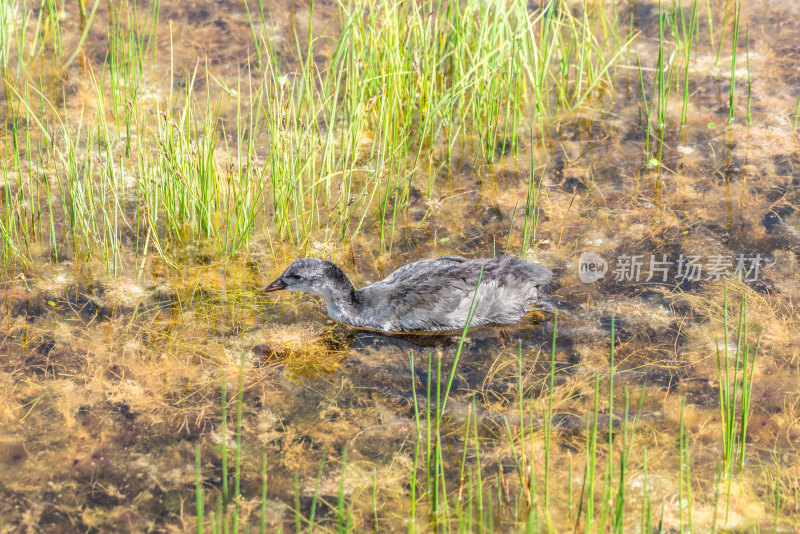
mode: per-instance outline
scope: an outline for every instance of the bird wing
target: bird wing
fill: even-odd
[[[430,267],[435,265],[444,268],[451,265],[455,265],[470,261],[462,257],[447,255],[436,259],[422,260],[408,264],[399,268],[378,283],[393,284],[412,281],[425,273],[430,273]]]
[[[473,326],[490,323],[512,323],[522,317],[531,303],[536,300],[539,287],[550,280],[550,270],[513,258],[499,258],[492,260],[468,260],[447,257],[444,262],[439,259],[416,262],[397,270],[385,279],[359,291],[370,316],[365,318],[375,327],[387,331],[397,330],[410,331],[438,331],[458,329],[466,323],[479,277],[481,277]]]

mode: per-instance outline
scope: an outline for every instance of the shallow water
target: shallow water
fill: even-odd
[[[790,0],[742,7],[742,27],[749,27],[752,125],[744,123],[747,71],[737,72],[737,119],[728,125],[729,55],[716,63],[703,28],[693,61],[688,125],[668,136],[659,170],[644,162],[638,70],[634,58],[620,62],[611,109],[584,109],[560,116],[550,139],[520,140],[520,149],[488,165],[475,158],[477,139],[458,144],[449,167],[440,166],[430,195],[427,169],[411,182],[408,206],[398,210],[391,251],[380,246],[375,219],[345,246],[313,234],[305,249],[277,238],[269,206],[246,251],[227,258],[203,240],[170,251],[173,267],[153,256],[140,266],[129,237],[122,240],[122,270],[114,277],[100,260],[83,261],[69,253],[55,264],[45,242],[36,262],[5,269],[0,287],[0,512],[2,531],[187,531],[195,528],[195,446],[200,446],[207,512],[213,510],[221,490],[222,442],[234,450],[236,395],[243,361],[241,502],[243,521],[257,528],[260,505],[262,455],[267,455],[267,528],[294,528],[296,492],[305,518],[318,491],[317,520],[333,529],[343,454],[348,455],[343,489],[356,529],[408,530],[410,478],[417,436],[415,410],[426,406],[426,388],[437,389],[437,366],[441,361],[443,390],[453,362],[459,360],[443,419],[442,452],[449,492],[464,492],[460,470],[466,426],[477,421],[485,486],[506,501],[495,508],[494,528],[513,531],[526,521],[513,498],[521,492],[514,457],[524,451],[543,485],[547,399],[554,399],[549,511],[556,531],[576,526],[596,377],[599,381],[597,480],[606,466],[609,426],[615,430],[614,467],[621,451],[626,387],[632,412],[642,403],[626,481],[629,528],[638,520],[645,478],[655,519],[674,532],[687,523],[686,490],[681,490],[680,420],[688,431],[693,525],[698,530],[800,529],[800,405],[800,334],[798,259],[800,244],[800,145],[793,124],[800,83],[800,8]],[[458,336],[430,339],[357,332],[326,320],[323,305],[309,296],[260,294],[259,290],[300,253],[336,260],[360,287],[411,261],[447,254],[481,257],[504,252],[508,250],[555,270],[560,286],[550,298],[559,310],[553,391],[548,387],[554,316],[540,312],[511,327],[472,329],[458,354]],[[157,41],[159,62],[175,65],[174,82],[166,69],[149,72],[144,99],[162,103],[183,89],[198,62],[230,87],[247,78],[252,36],[240,2],[164,2]],[[725,351],[722,303],[725,278],[727,272],[731,331],[727,345],[733,355],[739,298],[746,295],[751,348],[758,341],[744,471],[731,478],[728,506],[715,504],[722,450],[717,354]],[[73,120],[96,103],[78,61],[44,88]],[[293,66],[293,19],[304,36],[309,18],[308,6],[267,4],[280,59]],[[644,65],[654,66],[658,47],[657,2],[639,2],[631,11],[642,34],[631,45]],[[535,247],[520,251],[532,151],[542,181]],[[106,4],[100,6],[88,37],[90,63],[104,63]],[[605,278],[589,284],[580,281],[580,255],[591,251],[609,263]],[[235,103],[204,77],[193,88],[221,101],[222,125],[237,121]],[[334,36],[335,4],[314,4],[313,26]],[[80,34],[71,5],[64,8],[66,50],[73,50]],[[220,383],[227,382],[229,423],[225,437],[221,434]],[[614,335],[614,403],[609,424],[609,387],[612,323]],[[23,175],[35,170],[5,158],[6,172]],[[691,257],[707,274],[681,277]],[[418,529],[430,528],[420,503]],[[670,107],[670,121],[680,120],[679,104]],[[521,421],[526,432],[521,449],[517,434]],[[471,449],[464,457],[473,469],[477,461]],[[7,134],[0,142],[9,155]]]

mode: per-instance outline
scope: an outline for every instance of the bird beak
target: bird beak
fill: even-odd
[[[281,278],[279,278],[272,282],[263,290],[265,293],[277,291],[285,289],[287,286],[287,284],[283,282]]]

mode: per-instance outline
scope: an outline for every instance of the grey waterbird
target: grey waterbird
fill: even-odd
[[[265,292],[283,290],[307,292],[321,296],[325,300],[328,315],[335,321],[358,327],[387,332],[440,332],[464,329],[478,286],[474,313],[470,326],[517,323],[541,296],[542,288],[552,280],[552,272],[547,268],[509,256],[470,260],[455,256],[444,256],[439,258],[420,261],[403,266],[381,281],[357,290],[340,268],[331,262],[312,258],[297,259],[274,281],[265,288]]]

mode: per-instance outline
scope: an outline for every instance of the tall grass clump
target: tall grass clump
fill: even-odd
[[[668,131],[667,116],[672,87],[676,73],[675,54],[669,52],[668,34],[670,22],[676,20],[676,13],[671,13],[659,3],[658,20],[658,52],[652,84],[652,88],[648,97],[644,72],[640,60],[637,56],[641,101],[640,106],[644,121],[644,151],[645,161],[648,167],[661,168],[665,139]],[[682,31],[686,37],[684,44],[687,59],[691,49],[691,30],[694,26],[690,24],[690,28]],[[684,107],[688,105],[688,66],[685,73],[684,98]],[[682,16],[678,19],[683,21]]]
[[[367,229],[377,234],[380,250],[391,250],[413,186],[431,198],[456,157],[488,164],[519,153],[520,138],[533,114],[538,141],[545,138],[560,113],[598,104],[614,92],[616,62],[633,37],[621,31],[616,6],[575,5],[565,0],[551,0],[532,10],[520,2],[376,2],[369,0],[341,4],[333,20],[324,27],[314,23],[314,4],[309,5],[308,28],[295,27],[292,46],[278,46],[263,2],[244,2],[254,53],[235,76],[224,77],[202,61],[184,68],[175,65],[173,50],[156,50],[157,37],[173,31],[160,17],[160,1],[109,4],[105,31],[107,54],[101,63],[83,51],[93,45],[89,28],[103,22],[96,3],[80,11],[79,38],[65,51],[65,28],[56,2],[44,2],[37,18],[26,2],[2,2],[0,18],[14,23],[0,25],[0,62],[6,99],[2,112],[9,128],[5,133],[4,200],[0,216],[0,236],[4,265],[42,261],[33,251],[42,243],[50,248],[49,261],[99,259],[111,273],[140,272],[154,254],[169,262],[188,242],[209,241],[220,254],[233,254],[247,247],[256,235],[286,240],[298,247],[351,240]],[[62,103],[64,94],[50,82],[58,76],[79,76],[96,106],[82,108]],[[156,73],[170,73],[168,94],[159,93]],[[37,180],[27,179],[35,168]]]
[[[17,3],[7,2],[0,2],[0,70],[2,70],[3,77],[10,61],[10,57],[11,47],[13,43],[13,38],[16,26],[16,12],[18,8]]]
[[[337,39],[325,62],[314,62],[320,43],[310,28],[307,36],[297,35],[298,76],[295,84],[285,83],[290,76],[274,58],[270,36],[254,21],[267,19],[264,14],[249,10],[253,36],[264,48],[258,55],[264,67],[263,86],[271,88],[264,93],[286,98],[281,106],[265,106],[264,120],[269,125],[269,139],[291,149],[267,163],[267,172],[272,182],[278,228],[289,239],[300,239],[333,212],[340,236],[354,236],[370,222],[366,215],[372,212],[382,249],[391,249],[398,211],[407,203],[411,182],[427,177],[427,195],[432,193],[436,165],[448,165],[455,151],[465,152],[475,138],[474,156],[488,162],[516,150],[525,107],[531,98],[543,120],[551,116],[558,101],[574,108],[587,100],[598,87],[611,85],[610,66],[620,52],[620,43],[602,40],[588,29],[600,26],[603,10],[583,11],[582,33],[576,33],[577,20],[567,5],[553,0],[532,14],[522,4],[452,2],[387,3],[377,6],[361,1],[340,8]],[[297,188],[316,201],[298,225],[297,212],[304,207]],[[547,73],[559,61],[565,76],[554,81]],[[369,147],[362,146],[364,136],[372,133]],[[295,128],[281,127],[291,119]],[[327,128],[316,127],[321,121]]]
[[[644,390],[640,395],[638,408],[631,420],[630,396],[626,387],[620,425],[616,423],[613,347],[610,355],[611,369],[608,380],[608,413],[603,413],[600,391],[601,378],[595,374],[593,393],[593,408],[586,413],[585,463],[577,494],[577,503],[572,500],[574,476],[569,475],[569,502],[552,501],[553,479],[552,471],[559,450],[555,445],[558,428],[554,425],[556,372],[556,316],[554,326],[550,355],[550,370],[543,383],[548,385],[540,425],[534,410],[535,398],[529,398],[524,394],[522,352],[520,347],[516,372],[517,392],[514,410],[518,413],[519,421],[517,425],[504,418],[497,439],[505,439],[501,458],[484,459],[488,438],[479,436],[478,428],[483,425],[479,419],[474,398],[460,438],[442,435],[443,421],[449,418],[445,411],[449,388],[442,388],[453,374],[459,355],[449,373],[443,371],[441,357],[429,356],[426,366],[424,396],[420,399],[415,377],[412,384],[415,423],[417,428],[413,467],[409,473],[412,503],[410,533],[428,530],[492,532],[509,528],[532,532],[552,530],[566,525],[566,518],[574,522],[575,529],[623,532],[631,524],[627,514],[630,503],[627,494],[629,474],[639,468],[633,462],[634,440],[641,417]],[[442,445],[445,440],[452,445],[459,442],[457,455],[442,453]],[[534,445],[543,442],[544,464],[535,461]],[[605,427],[600,417],[607,417],[608,430],[600,430]],[[458,459],[454,466],[447,461],[448,456]],[[505,472],[504,465],[511,468],[513,478]],[[601,444],[600,435],[606,435],[608,440]],[[614,431],[615,426],[622,429],[621,436]],[[498,464],[495,470],[486,465],[492,463]],[[412,355],[409,361],[414,371],[414,359]],[[644,515],[652,522],[651,511]]]
[[[530,247],[535,240],[540,215],[539,202],[541,187],[543,180],[543,171],[540,177],[537,185],[536,180],[536,165],[531,157],[531,168],[529,178],[528,188],[526,197],[525,212],[522,234],[521,256],[525,258],[529,251]]]
[[[211,533],[237,532],[241,530],[240,518],[241,506],[241,485],[242,419],[244,384],[244,353],[240,358],[235,420],[233,489],[231,493],[230,482],[227,438],[228,408],[226,373],[222,371],[220,386],[220,406],[221,410],[220,429],[220,467],[221,488],[213,509],[209,514],[208,521]],[[197,531],[200,534],[205,531],[206,519],[205,515],[206,499],[202,462],[201,446],[197,444],[195,455],[195,492]],[[266,459],[264,456],[262,472],[263,483],[262,500],[262,519],[264,515],[263,509],[266,499]]]
[[[731,350],[728,308],[728,291],[726,286],[724,290],[723,311],[723,338],[721,342],[723,350],[717,342],[716,358],[719,389],[720,413],[722,424],[723,470],[726,477],[730,478],[736,467],[740,472],[744,469],[747,432],[752,394],[753,374],[760,338],[756,340],[755,347],[751,343],[748,332],[747,299],[744,295],[739,303],[739,313],[735,336],[735,344]]]

